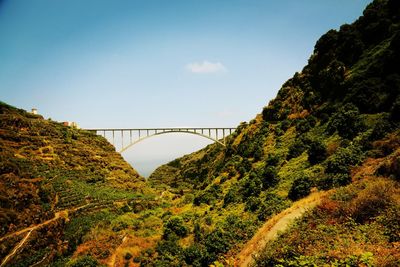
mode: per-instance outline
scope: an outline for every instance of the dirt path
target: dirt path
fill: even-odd
[[[124,243],[126,243],[127,242],[129,238],[128,236],[124,236],[121,243],[115,250],[110,258],[110,261],[106,264],[111,267],[115,267],[116,265],[116,258],[120,251],[118,250],[123,247]]]
[[[51,219],[46,221],[39,224],[33,225],[23,229],[0,238],[0,242],[10,237],[11,237],[23,234],[23,233],[28,232],[24,238],[19,242],[17,246],[15,246],[13,250],[3,259],[0,265],[0,267],[5,266],[5,265],[11,257],[15,255],[18,250],[23,246],[28,239],[32,232],[33,231],[43,226],[51,223],[55,221],[61,217],[67,218],[68,216],[68,212],[75,211],[80,209],[88,205],[89,204],[85,204],[85,205],[78,207],[70,209],[60,211],[55,213],[55,216]]]
[[[12,252],[5,257],[0,266],[0,267],[4,266],[7,262],[24,244],[29,237],[33,230],[29,230],[27,234],[26,235],[12,251]]]
[[[245,267],[250,265],[253,260],[253,255],[257,255],[258,252],[264,248],[268,241],[270,241],[274,239],[278,236],[279,232],[286,230],[290,224],[295,219],[302,216],[304,212],[315,207],[318,203],[319,204],[323,196],[327,196],[328,192],[315,192],[310,195],[296,202],[289,208],[276,215],[267,221],[258,231],[251,240],[247,242],[241,251],[236,257],[235,266]]]

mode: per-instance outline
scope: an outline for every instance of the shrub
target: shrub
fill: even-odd
[[[302,178],[297,178],[293,183],[289,191],[288,196],[291,200],[297,200],[306,196],[309,195],[311,190],[312,184],[311,180],[307,177],[300,177]]]
[[[304,142],[302,138],[297,138],[294,143],[289,147],[289,151],[287,157],[288,160],[294,158],[298,157],[299,156],[307,149],[307,145]]]
[[[308,161],[313,165],[321,162],[325,160],[327,156],[327,150],[326,145],[322,142],[318,140],[315,140],[311,142],[310,147],[308,151]]]
[[[172,235],[170,234],[174,234],[179,237],[183,237],[187,236],[188,232],[189,232],[187,227],[184,225],[183,220],[181,217],[177,216],[170,218],[164,226],[164,230],[163,237],[165,239],[170,239],[168,238]]]
[[[199,205],[202,203],[211,204],[215,202],[221,194],[222,193],[221,189],[219,185],[213,184],[210,188],[202,192],[201,192],[194,198],[193,203],[198,206]]]
[[[323,190],[327,190],[332,188],[335,187],[343,186],[347,185],[351,183],[351,176],[347,173],[339,173],[331,174],[333,173],[328,173],[321,179],[317,182],[318,184],[318,188]]]
[[[267,193],[265,199],[261,204],[257,213],[257,216],[258,220],[263,221],[270,216],[281,211],[289,206],[289,201],[282,197],[273,193]]]
[[[252,196],[258,196],[260,193],[262,189],[262,183],[260,179],[256,176],[251,177],[253,178],[247,177],[247,178],[243,180],[243,183],[241,187],[241,194],[244,199],[249,197]]]
[[[215,260],[217,255],[221,253],[226,253],[230,248],[232,244],[231,240],[229,238],[228,234],[224,233],[222,230],[217,228],[217,229],[207,235],[205,239],[205,245],[209,254],[213,255],[211,257],[212,260]]]
[[[260,206],[261,202],[259,198],[252,196],[248,198],[247,198],[245,206],[245,211],[249,211],[253,212],[257,210]]]
[[[174,261],[179,260],[184,252],[177,242],[177,240],[173,238],[169,239],[171,240],[161,240],[157,243],[156,250],[158,254],[158,256],[161,260]],[[163,266],[168,266],[167,264],[165,265],[160,265]]]
[[[337,131],[340,136],[348,139],[352,139],[361,131],[365,129],[365,126],[360,117],[358,108],[352,104],[349,103],[339,109],[332,117],[329,123],[327,128],[328,132],[333,133]]]
[[[192,266],[201,266],[208,265],[207,258],[207,252],[205,248],[204,247],[197,244],[195,244],[188,247],[184,250],[184,259],[186,263]]]
[[[279,164],[280,160],[280,156],[276,154],[268,154],[267,158],[266,156],[265,165],[268,166],[277,166]]]
[[[223,201],[224,201],[224,202],[223,206],[225,207],[231,203],[234,203],[239,201],[238,194],[237,195],[237,190],[235,190],[231,188],[226,194]]]
[[[394,183],[380,179],[366,184],[366,188],[361,191],[351,202],[347,208],[350,215],[356,222],[361,223],[372,220],[379,215],[389,207],[393,205]]]
[[[271,122],[276,121],[280,119],[279,112],[281,106],[281,102],[277,101],[273,102],[269,102],[271,103],[266,107],[263,108],[262,114],[263,120],[268,122],[273,121]]]
[[[377,122],[369,136],[369,140],[373,141],[376,140],[382,139],[387,134],[391,132],[392,130],[392,126],[387,117],[384,117]]]
[[[312,127],[307,119],[301,119],[297,121],[296,125],[296,129],[299,134],[304,133],[310,130],[311,128]]]
[[[349,146],[349,147],[337,149],[336,153],[329,158],[327,164],[326,172],[329,173],[342,173],[344,174],[349,173],[350,166],[354,166],[360,163],[362,159],[362,152],[360,148],[355,146]]]
[[[384,233],[389,239],[390,242],[399,242],[400,240],[400,207],[398,206],[393,205],[386,209],[384,213],[378,217],[378,222],[382,224],[385,228]]]
[[[278,183],[278,176],[276,167],[274,167],[266,165],[263,171],[262,180],[264,190],[265,189],[275,185]]]

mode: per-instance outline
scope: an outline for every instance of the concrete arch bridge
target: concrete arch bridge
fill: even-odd
[[[153,128],[111,129],[86,129],[89,131],[93,132],[98,135],[105,137],[111,144],[115,146],[117,151],[121,153],[125,151],[133,146],[138,143],[146,139],[156,136],[164,134],[179,133],[184,133],[196,135],[209,139],[225,147],[226,141],[226,137],[234,132],[236,128],[230,128],[216,127],[208,128],[196,127],[194,128]]]

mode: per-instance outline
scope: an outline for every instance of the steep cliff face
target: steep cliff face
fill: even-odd
[[[400,2],[392,0],[376,0],[368,6],[361,17],[353,24],[341,26],[339,30],[330,30],[318,40],[307,65],[284,84],[274,99],[250,123],[242,123],[228,139],[226,148],[214,144],[197,152],[175,160],[157,169],[148,179],[156,186],[162,186],[179,195],[191,195],[193,207],[210,210],[203,216],[215,218],[219,223],[211,223],[204,227],[208,234],[192,243],[197,256],[193,258],[184,258],[186,254],[176,254],[189,264],[204,260],[209,262],[216,259],[213,248],[207,242],[212,234],[218,235],[218,241],[226,244],[228,248],[216,250],[227,257],[233,253],[234,243],[239,244],[248,237],[232,238],[229,228],[223,228],[230,223],[228,214],[234,211],[243,219],[250,220],[256,226],[272,214],[288,206],[291,202],[307,195],[312,190],[324,190],[346,186],[366,178],[371,179],[381,176],[394,180],[378,184],[365,182],[367,187],[390,187],[392,182],[397,186],[400,179],[399,165],[400,145],[400,66]],[[379,211],[363,214],[363,223],[376,223],[375,227],[390,230],[390,225],[378,222],[376,218],[393,208],[397,210],[400,204],[398,200],[399,192],[389,191],[390,205],[377,205]],[[361,185],[348,189],[355,194],[366,194]],[[346,260],[350,253],[333,256],[329,260]],[[394,246],[390,242],[380,244],[381,248]],[[273,257],[268,256],[271,263],[278,264]],[[361,171],[356,168],[368,168],[369,172]],[[361,251],[368,252],[368,248],[360,246]],[[160,251],[161,259],[168,261],[161,256],[168,252]],[[371,193],[373,199],[379,197]],[[338,241],[337,246],[345,245]]]
[[[34,115],[8,105],[0,102],[0,229],[1,245],[1,255],[5,256],[14,243],[23,237],[24,233],[14,234],[27,228],[50,220],[60,215],[62,211],[71,212],[79,206],[90,205],[100,208],[112,208],[115,200],[125,201],[130,198],[132,194],[141,194],[146,188],[144,179],[128,164],[123,159],[105,139],[86,131],[64,126],[59,123],[44,119],[39,115]],[[59,218],[52,223],[46,224],[31,235],[43,241],[31,244],[34,248],[26,248],[21,255],[32,253],[37,249],[44,254],[42,249],[51,244],[53,254],[62,247],[63,233],[65,227],[63,218]],[[18,266],[18,260],[10,265]],[[46,235],[44,229],[50,229]]]

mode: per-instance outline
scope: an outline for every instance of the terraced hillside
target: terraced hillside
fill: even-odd
[[[96,219],[85,222],[87,226],[79,225],[79,232],[66,232],[73,225],[89,216],[110,216],[126,203],[133,200],[141,199],[144,193],[149,193],[144,180],[115,150],[105,139],[83,130],[74,129],[15,108],[0,102],[0,240],[0,259],[9,254],[26,235],[30,235],[14,256],[3,263],[12,266],[27,266],[40,261],[49,262],[56,257],[61,257],[73,251],[83,235],[92,226],[96,224]],[[45,223],[31,232],[23,230]]]

